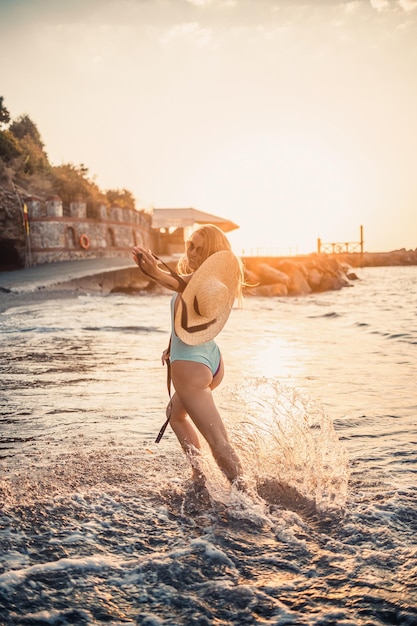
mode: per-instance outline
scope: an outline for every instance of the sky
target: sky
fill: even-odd
[[[319,236],[323,242],[356,242],[363,227],[366,252],[417,249],[417,0],[0,0],[0,94],[13,119],[27,113],[39,129],[51,164],[84,164],[100,189],[128,188],[135,196],[138,209],[193,207],[234,221],[241,227],[229,235],[236,253],[272,252],[288,254],[315,252]]]

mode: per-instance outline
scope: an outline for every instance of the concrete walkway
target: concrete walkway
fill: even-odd
[[[36,266],[30,268],[5,272],[0,272],[0,290],[16,293],[30,292],[40,289],[49,287],[75,279],[82,278],[107,272],[136,267],[132,259],[115,257],[113,258],[87,259],[58,262]]]

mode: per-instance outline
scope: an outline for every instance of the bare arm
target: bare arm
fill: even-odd
[[[133,248],[132,255],[133,260],[143,272],[146,275],[156,282],[169,289],[175,291],[179,291],[179,285],[178,281],[181,279],[187,283],[191,275],[178,278],[163,270],[158,264],[158,259],[154,256],[150,250],[147,250],[139,246]]]

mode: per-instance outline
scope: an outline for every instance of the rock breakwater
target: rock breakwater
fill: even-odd
[[[357,279],[357,275],[353,272],[350,266],[328,255],[313,255],[304,257],[284,258],[257,258],[253,257],[244,259],[246,284],[245,295],[263,296],[268,297],[305,295],[332,290],[338,290],[344,287],[352,286],[352,281]]]
[[[319,257],[293,258],[289,259],[275,258],[244,258],[245,278],[246,285],[244,291],[245,296],[280,297],[306,295],[313,293],[335,290],[350,286],[357,277],[350,267],[330,257],[324,255]],[[168,291],[153,282],[136,267],[132,267],[78,279],[67,284],[67,288],[75,288],[92,292],[111,293],[128,293],[133,294],[143,292],[160,293]],[[176,269],[176,261],[166,258],[165,260],[172,269]]]

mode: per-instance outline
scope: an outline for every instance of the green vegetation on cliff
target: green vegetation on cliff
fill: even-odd
[[[64,215],[69,209],[69,202],[81,199],[87,203],[87,212],[90,217],[95,217],[99,206],[103,205],[135,209],[135,200],[133,194],[127,189],[113,189],[102,191],[88,175],[88,169],[84,164],[76,165],[69,163],[55,166],[50,163],[39,131],[36,125],[27,114],[21,116],[13,120],[4,104],[4,98],[0,95],[0,184],[13,184],[24,193],[46,197],[57,195],[63,200]]]

